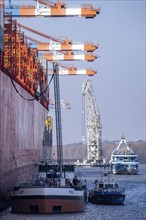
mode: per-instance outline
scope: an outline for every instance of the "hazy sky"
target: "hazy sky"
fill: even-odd
[[[23,18],[17,19],[19,22],[49,35],[56,37],[66,36],[70,39],[76,42],[81,42],[90,41],[94,43],[99,43],[99,48],[94,52],[101,57],[93,62],[80,61],[76,62],[68,62],[68,64],[72,64],[80,68],[93,68],[99,72],[95,76],[91,77],[93,83],[94,93],[96,99],[96,103],[100,111],[103,129],[102,130],[102,140],[119,140],[124,131],[127,141],[133,140],[145,139],[145,91],[146,93],[145,85],[145,42],[146,36],[145,23],[146,17],[145,12],[146,4],[145,0],[122,0],[124,1],[117,0],[87,1],[89,0],[81,1],[69,0],[65,3],[70,4],[90,3],[97,7],[101,7],[101,13],[93,19],[77,18]],[[81,93],[83,81],[88,77],[84,76],[60,76],[60,87],[61,99],[67,100],[71,106],[71,110],[62,110],[62,124],[63,144],[72,143],[77,143],[81,141],[82,131],[82,95]],[[50,89],[50,97],[53,98],[53,83]],[[30,32],[25,31],[29,35],[36,38],[36,35],[34,35]],[[54,110],[50,110],[49,114],[54,117]],[[44,41],[46,40],[37,35],[37,39]],[[55,131],[55,117],[54,119],[54,133]]]

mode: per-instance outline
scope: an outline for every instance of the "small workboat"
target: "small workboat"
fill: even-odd
[[[121,205],[124,203],[125,197],[125,190],[119,186],[119,184],[115,179],[111,179],[109,174],[107,173],[103,173],[100,178],[95,180],[95,184],[94,189],[89,191],[88,200],[89,203],[99,204],[104,205],[104,204],[109,205]]]
[[[86,205],[87,199],[87,192],[86,187],[82,185],[80,179],[75,186],[73,183],[73,179],[67,178],[70,176],[65,174],[63,177],[60,176],[58,170],[56,170],[56,166],[45,165],[43,168],[48,167],[52,168],[45,173],[40,171],[32,180],[25,182],[18,183],[14,188],[12,194],[12,204],[11,208],[13,213],[31,213],[42,214],[65,213],[71,213],[80,212],[84,211]],[[75,174],[72,171],[66,172],[72,176]],[[42,170],[42,164],[40,164],[38,168]],[[68,170],[71,166],[67,165],[67,169],[65,165],[64,167]],[[54,170],[51,169],[54,167]],[[72,165],[71,169],[73,169]],[[63,171],[64,173],[64,168]]]

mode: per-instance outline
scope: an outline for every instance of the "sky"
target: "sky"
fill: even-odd
[[[122,134],[124,133],[127,141],[145,140],[146,136],[145,117],[145,99],[146,89],[145,72],[146,31],[145,26],[146,14],[146,4],[145,0],[99,0],[90,1],[66,0],[65,3],[72,5],[77,4],[90,3],[95,7],[100,7],[101,11],[94,19],[88,19],[75,17],[73,18],[22,18],[16,19],[21,23],[49,35],[60,38],[65,36],[75,42],[81,42],[90,41],[100,46],[94,53],[100,57],[93,62],[79,61],[74,61],[63,64],[72,64],[80,68],[92,68],[98,71],[96,75],[90,78],[92,81],[97,107],[100,111],[102,126],[102,141],[107,140],[111,141],[120,139]],[[61,99],[68,101],[71,107],[71,110],[61,109],[62,123],[62,130],[63,144],[78,143],[82,141],[82,126],[86,126],[82,124],[82,87],[83,83],[88,77],[86,76],[60,76],[60,89]],[[54,138],[53,142],[55,145],[55,110],[50,108],[49,115],[53,116],[54,134]],[[53,98],[53,82],[50,88],[50,98]],[[25,31],[28,36],[34,37],[33,33]],[[46,41],[38,35],[36,39]]]

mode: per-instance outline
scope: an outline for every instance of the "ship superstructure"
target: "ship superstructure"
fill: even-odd
[[[112,153],[110,162],[113,174],[137,174],[139,170],[138,167],[139,166],[138,155],[134,153],[134,151],[128,146],[124,135],[123,135],[117,147]]]

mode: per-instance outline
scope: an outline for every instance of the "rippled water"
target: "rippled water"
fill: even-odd
[[[140,171],[138,175],[118,175],[114,176],[126,190],[126,196],[124,204],[120,206],[104,205],[87,204],[85,212],[80,213],[55,215],[56,214],[50,215],[36,215],[28,214],[30,215],[14,214],[11,213],[10,209],[0,213],[0,220],[56,220],[110,220],[146,220],[146,165],[140,165]],[[100,172],[99,168],[76,168],[76,174],[82,178],[80,179],[86,179],[88,183],[88,187],[89,189],[93,187],[93,183],[96,177]]]

